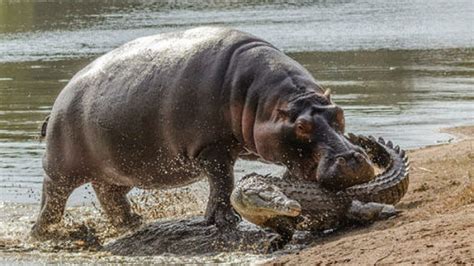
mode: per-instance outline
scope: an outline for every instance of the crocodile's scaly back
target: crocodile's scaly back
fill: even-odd
[[[363,202],[376,202],[388,204],[394,204],[400,201],[407,191],[409,182],[409,162],[403,150],[398,146],[394,147],[391,141],[386,142],[381,138],[377,141],[374,137],[356,136],[350,133],[348,139],[354,143],[364,148],[372,158],[373,162],[379,166],[385,168],[384,172],[376,176],[372,181],[350,187],[341,192],[347,195],[353,199],[359,200]]]
[[[349,207],[351,206],[352,200],[349,196],[344,195],[340,195],[324,188],[319,184],[301,180],[286,179],[270,176],[261,176],[254,174],[254,178],[259,178],[268,184],[276,185],[288,198],[296,200],[301,206],[301,214],[293,218],[296,224],[296,228],[300,230],[325,230],[333,227],[340,221],[340,217],[343,217]]]

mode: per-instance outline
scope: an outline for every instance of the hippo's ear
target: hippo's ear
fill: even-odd
[[[299,140],[306,141],[311,141],[311,136],[314,129],[314,125],[313,124],[310,120],[303,118],[298,118],[295,124],[295,132],[296,136]]]
[[[327,98],[330,103],[331,101],[331,89],[328,88],[328,90],[327,88],[323,95]]]

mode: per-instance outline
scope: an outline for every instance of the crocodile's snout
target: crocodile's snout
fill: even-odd
[[[302,207],[298,201],[288,198],[278,187],[259,178],[262,177],[255,174],[251,174],[244,179],[240,181],[236,188],[231,195],[231,203],[235,210],[244,218],[258,225],[262,225],[269,219],[279,216],[284,216],[295,217],[301,214]]]
[[[301,213],[302,209],[301,204],[294,200],[288,200],[285,205],[285,207],[287,214],[285,215],[289,216],[294,217],[298,216]]]

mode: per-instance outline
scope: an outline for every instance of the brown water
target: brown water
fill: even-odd
[[[18,242],[33,220],[39,199],[42,179],[41,158],[45,146],[36,139],[43,118],[48,114],[56,96],[74,74],[98,56],[125,42],[141,36],[202,25],[226,25],[250,32],[270,41],[308,68],[323,86],[331,88],[336,102],[344,108],[348,131],[385,137],[407,149],[451,141],[452,136],[439,132],[440,128],[474,123],[474,15],[474,2],[469,0],[397,1],[303,1],[299,4],[281,1],[229,1],[214,5],[215,1],[204,1],[194,4],[190,1],[174,1],[155,3],[147,1],[110,1],[106,6],[90,1],[0,1],[0,213],[0,241],[10,235]],[[272,166],[239,161],[235,169],[237,177],[253,171],[265,173],[282,170]],[[82,204],[88,209],[94,198],[90,189],[82,188],[74,193],[70,201],[74,205]],[[177,210],[199,210],[182,202],[167,202]],[[224,261],[230,261],[239,257],[226,254]]]

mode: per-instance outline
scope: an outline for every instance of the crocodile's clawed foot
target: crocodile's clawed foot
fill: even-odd
[[[373,222],[377,220],[386,219],[393,217],[402,212],[398,210],[392,205],[373,202],[365,203],[355,200],[354,200],[347,214],[347,217],[352,220],[362,223],[369,223]]]
[[[267,248],[266,249],[266,253],[272,253],[279,250],[283,249],[286,244],[290,241],[289,239],[280,235],[274,235],[276,236],[272,236],[269,240],[269,244]]]
[[[396,209],[393,205],[387,205],[383,204],[386,206],[383,206],[382,210],[379,212],[378,219],[391,219],[397,216],[403,212],[404,211]]]

